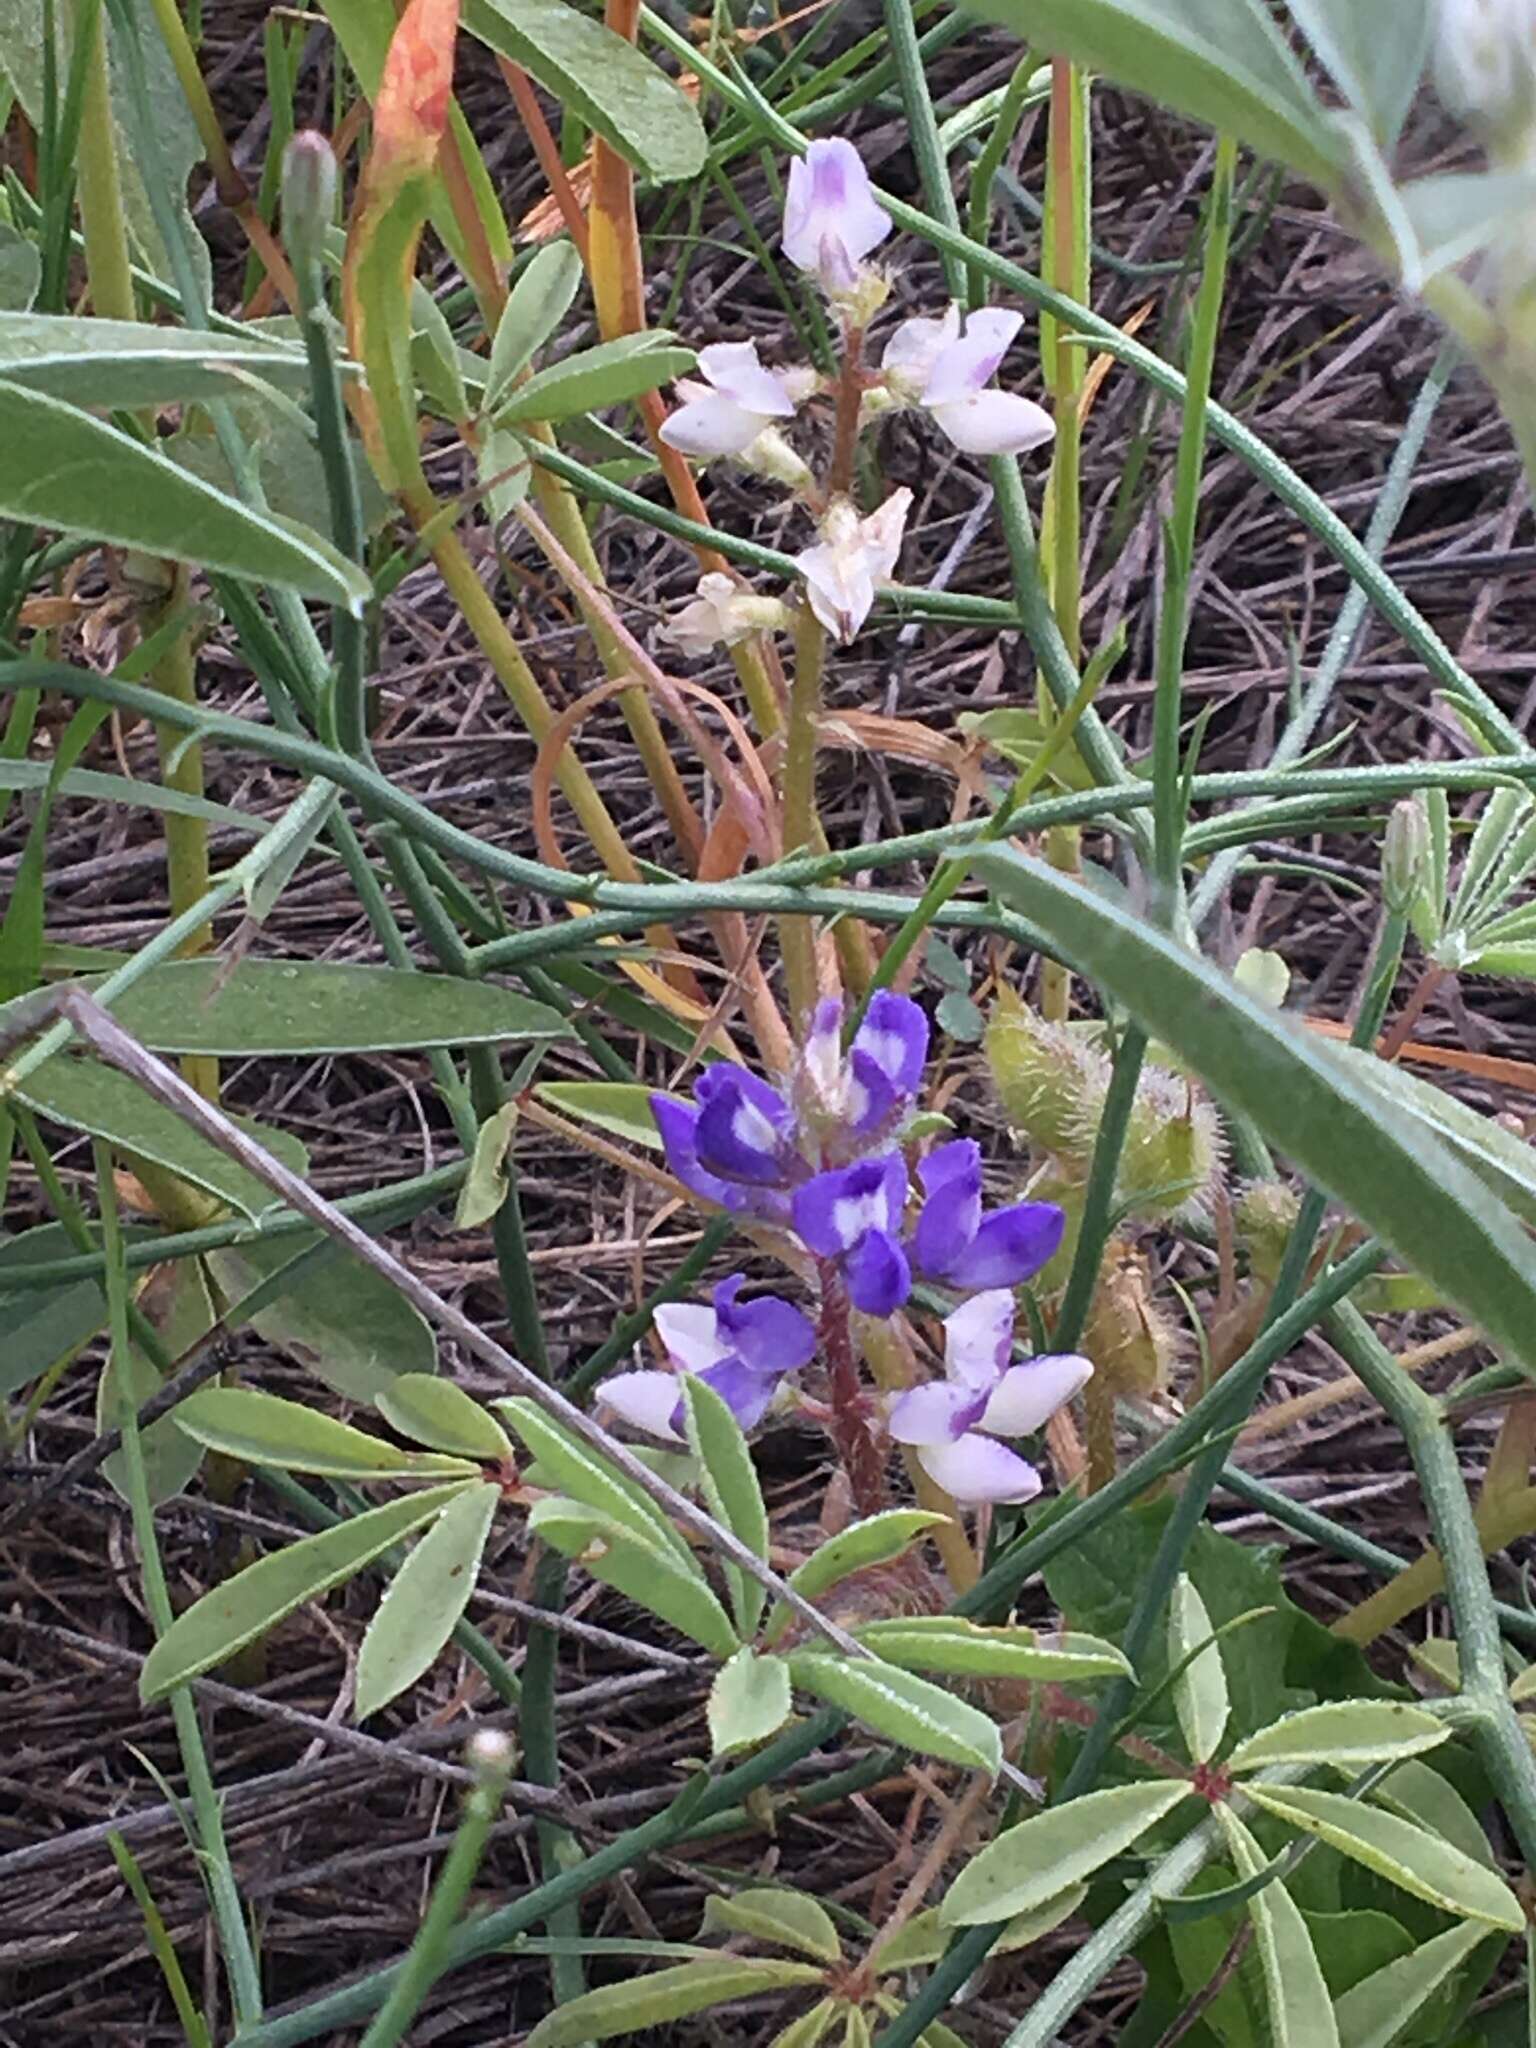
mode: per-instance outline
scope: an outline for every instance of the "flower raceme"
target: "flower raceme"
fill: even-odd
[[[674,1369],[645,1369],[618,1374],[600,1383],[596,1395],[630,1425],[667,1441],[684,1441],[683,1410],[678,1374],[694,1374],[722,1397],[743,1429],[755,1428],[767,1412],[782,1378],[809,1363],[817,1342],[813,1325],[799,1310],[777,1296],[763,1295],[743,1304],[738,1298],[745,1277],[736,1273],[714,1289],[712,1305],[676,1302],[657,1307],[653,1321]]]
[[[910,1238],[904,1229],[910,1178],[898,1141],[916,1102],[928,1045],[927,1017],[912,1000],[883,991],[875,996],[845,1058],[841,1050],[841,1006],[832,1000],[819,1005],[787,1093],[733,1065],[718,1063],[699,1080],[693,1107],[658,1094],[651,1102],[671,1170],[695,1193],[731,1211],[791,1228],[810,1252],[839,1275],[855,1308],[874,1317],[892,1314],[907,1300],[915,1272],[962,1292],[1019,1285],[1047,1263],[1061,1243],[1065,1216],[1055,1204],[1025,1202],[983,1214],[980,1147],[965,1139],[938,1148],[918,1169],[925,1198]]]
[[[945,1318],[945,1378],[904,1391],[892,1400],[887,1421],[892,1438],[915,1449],[919,1464],[957,1502],[1012,1504],[1027,1501],[1041,1492],[1041,1478],[1033,1466],[999,1439],[1032,1435],[1081,1388],[1094,1370],[1087,1359],[1073,1354],[1038,1357],[1011,1365],[1015,1308],[1011,1291],[999,1287],[976,1295]]]

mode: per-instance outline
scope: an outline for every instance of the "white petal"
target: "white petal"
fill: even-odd
[[[889,1435],[899,1443],[917,1445],[936,1445],[956,1440],[974,1420],[974,1407],[979,1397],[968,1388],[946,1381],[931,1381],[906,1390],[891,1403],[888,1419]]]
[[[840,642],[847,642],[858,632],[872,607],[875,595],[873,582],[860,554],[850,555],[827,543],[820,543],[802,552],[796,562],[805,581],[812,611],[825,628]]]
[[[1013,1437],[1033,1434],[1092,1377],[1093,1367],[1086,1358],[1075,1355],[1042,1356],[1006,1371],[992,1396],[978,1426],[996,1436]]]
[[[960,451],[974,455],[1023,454],[1052,440],[1056,429],[1050,414],[1022,396],[985,389],[971,396],[928,408],[939,427]]]
[[[925,388],[940,354],[959,336],[959,310],[952,303],[941,321],[919,316],[906,320],[895,330],[882,355],[881,366],[887,377],[894,379],[903,394],[920,395]]]
[[[749,447],[763,429],[763,417],[722,396],[713,394],[689,403],[674,411],[660,427],[660,437],[666,444],[695,459],[707,459],[741,453]]]
[[[1023,321],[1021,315],[990,308],[975,315],[968,324],[964,335],[945,348],[935,363],[922,397],[930,408],[971,395],[985,387],[997,369],[1009,343]]]
[[[730,1355],[730,1344],[721,1340],[715,1309],[707,1303],[664,1303],[655,1310],[653,1320],[658,1334],[671,1359],[681,1370],[698,1373]]]
[[[1014,1295],[1008,1289],[992,1289],[974,1296],[945,1318],[945,1363],[948,1376],[976,1389],[994,1386],[1006,1365],[1012,1340],[1015,1311]]]
[[[673,1429],[671,1420],[680,1398],[680,1384],[676,1375],[658,1370],[642,1370],[617,1375],[601,1382],[595,1391],[597,1401],[607,1406],[631,1426],[668,1441],[685,1441],[680,1433]]]
[[[920,1464],[945,1492],[958,1502],[1010,1504],[1023,1503],[1039,1495],[1043,1484],[1035,1468],[999,1442],[971,1433],[955,1442],[922,1447],[916,1452]]]
[[[759,362],[755,343],[749,341],[738,343],[718,343],[706,347],[698,353],[698,366],[719,395],[764,419],[792,417],[795,407],[780,379]]]
[[[847,281],[858,262],[891,231],[891,217],[875,202],[867,173],[853,145],[840,137],[812,142],[805,155],[790,164],[782,238],[785,254],[800,270],[816,274],[829,289]]]
[[[912,490],[903,487],[890,495],[878,509],[861,522],[861,534],[865,549],[868,572],[876,582],[887,580],[894,572],[902,544],[906,519],[912,500]]]

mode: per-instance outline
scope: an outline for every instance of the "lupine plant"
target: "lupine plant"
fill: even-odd
[[[822,27],[549,0],[322,0],[333,130],[299,125],[300,32],[275,14],[263,38],[273,145],[253,190],[225,136],[195,7],[99,0],[0,21],[0,101],[14,142],[0,196],[0,803],[28,802],[0,929],[0,1187],[20,1189],[28,1226],[0,1244],[6,1441],[25,1484],[0,1531],[101,1471],[129,1517],[140,1701],[169,1712],[213,1941],[171,1933],[125,1836],[109,1847],[188,2043],[405,2042],[442,1981],[480,1959],[549,1962],[549,1995],[520,1973],[510,2024],[536,2048],[685,2025],[750,1999],[774,2048],[933,2048],[1105,2038],[1101,1986],[1134,1958],[1133,2048],[1494,2047],[1536,2028],[1527,1924],[1536,1838],[1529,1601],[1489,1557],[1536,1532],[1536,1175],[1524,1136],[1402,1066],[1424,1012],[1463,977],[1532,978],[1536,753],[1382,566],[1457,353],[1487,377],[1528,471],[1536,464],[1530,230],[1536,199],[1536,7],[1528,0],[985,0],[948,15],[902,0],[816,73]],[[488,1690],[516,1728],[465,1728],[465,1807],[409,1949],[346,1984],[291,1993],[261,1952],[200,1691],[253,1708],[317,1602],[339,1590],[331,1631],[357,1631],[336,1716],[299,1723],[371,1757]],[[1225,304],[1274,175],[1320,194],[1381,275],[1440,319],[1447,344],[1391,454],[1364,540],[1213,394]],[[1184,683],[1211,438],[1303,525],[1350,585],[1265,761],[1215,773]],[[1412,1559],[1253,1476],[1242,1455],[1272,1373],[1317,1333],[1391,1423],[1422,1494],[1431,1542]],[[465,829],[394,774],[377,704],[391,619],[429,580],[526,749],[487,830]],[[1095,148],[1114,147],[1107,82],[1192,124],[1201,200],[1155,345],[1095,311]],[[530,1233],[529,1162],[549,1139],[690,1231],[589,1356],[562,1355]],[[1379,837],[1379,915],[1347,1025],[1298,1015],[1284,946],[1227,949],[1222,912],[1278,840]],[[1143,751],[1102,710],[1128,638],[1088,644],[1083,454],[1106,386],[1144,397],[1120,509],[1153,482],[1171,421]],[[281,1110],[239,1115],[245,1075],[363,1056],[407,1060],[447,1162],[328,1198]],[[608,1839],[583,1830],[581,1730],[563,1716],[564,1634],[662,1671],[692,1715],[680,1782]],[[53,940],[49,864],[62,806],[85,797],[162,819],[168,916],[124,955]],[[1409,651],[1440,703],[1420,757],[1346,762],[1319,734],[1368,607]],[[1002,684],[951,732],[849,699],[893,631],[991,635]],[[948,823],[850,844],[822,769],[849,746],[950,776]],[[855,1904],[786,1881],[798,1822],[896,1788],[907,1815]],[[1325,1628],[1263,1552],[1209,1525],[1217,1487],[1384,1581]],[[708,1888],[701,1940],[605,1935],[585,1903],[669,1851]],[[433,1291],[389,1239],[429,1213],[445,1233],[488,1236],[504,1331]],[[933,571],[918,464],[967,478],[1008,566],[1001,589],[965,591],[966,539]],[[325,861],[341,871],[375,960],[288,957],[283,901]],[[687,290],[715,198],[740,227],[784,317]],[[545,198],[512,222],[459,89],[493,87]],[[856,110],[894,91],[920,197],[876,184]],[[243,239],[238,290],[209,260],[187,183],[200,162]],[[962,37],[1007,56],[1007,80],[935,107],[942,51]],[[1459,1319],[1432,1361],[1475,1359],[1431,1393],[1393,1317],[1426,1306]],[[1410,175],[1413,109],[1430,106],[1487,165]],[[241,1544],[165,1559],[182,1500],[248,1519]],[[86,1373],[89,1441],[31,1484],[30,1455]],[[533,1857],[473,1896],[510,1796],[536,1813]],[[615,536],[669,548],[665,606],[637,607]],[[212,800],[233,762],[258,762],[284,794],[275,819]],[[1453,1426],[1492,1406],[1499,1426],[1475,1503],[1458,1468]],[[644,791],[639,825],[587,745],[599,715]],[[557,690],[522,602],[580,629]],[[1449,1621],[1403,1655],[1363,1654],[1443,1597]],[[1003,193],[1039,215],[1039,270],[1015,259]],[[815,1472],[816,1515],[782,1500],[786,1460]],[[137,722],[154,732],[154,776],[123,773]]]

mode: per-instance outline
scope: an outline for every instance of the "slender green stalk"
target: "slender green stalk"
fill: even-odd
[[[83,30],[91,36],[86,62],[83,114],[78,143],[77,176],[92,306],[99,318],[132,321],[137,314],[124,220],[124,209],[116,146],[116,127],[111,98],[105,23],[99,7],[76,6],[76,31]]]
[[[1080,1341],[1092,1303],[1104,1250],[1115,1221],[1116,1187],[1123,1148],[1148,1043],[1147,1035],[1138,1025],[1128,1024],[1121,1033],[1091,1160],[1078,1239],[1065,1293],[1056,1319],[1052,1341],[1057,1351],[1072,1351]]]
[[[813,846],[817,834],[816,775],[817,748],[827,641],[826,630],[807,604],[796,613],[795,664],[788,715],[782,789],[784,847],[791,852],[803,852]],[[791,918],[781,927],[781,942],[794,1026],[807,1027],[819,993],[813,928],[807,919]]]
[[[523,1692],[519,1725],[529,1781],[554,1790],[560,1787],[561,1773],[556,1708],[559,1639],[556,1629],[538,1624],[529,1627],[523,1671]],[[581,1847],[569,1828],[542,1815],[536,1823],[542,1877],[548,1881],[581,1862]],[[567,1559],[549,1551],[539,1559],[531,1598],[534,1605],[556,1613],[563,1607],[568,1577]],[[557,2007],[582,1994],[587,1986],[580,1954],[556,1955],[551,1966],[551,1987]],[[544,1924],[549,1937],[578,1937],[581,1930],[579,1902],[572,1899],[553,1911]]]
[[[932,214],[958,233],[960,221],[947,162],[933,106],[910,0],[884,0],[884,19],[890,52],[907,119],[907,140],[916,159],[928,208]],[[960,304],[966,299],[966,269],[954,250],[940,251],[949,297]]]
[[[967,203],[966,227],[971,241],[980,244],[986,241],[990,226],[993,188],[1025,108],[1037,69],[1036,61],[1027,51],[1015,68],[991,130],[972,168]],[[973,311],[985,302],[985,280],[979,271],[969,266],[968,299]]]
[[[447,1965],[449,1941],[462,1916],[464,1905],[481,1863],[491,1829],[502,1808],[513,1761],[512,1746],[506,1737],[488,1732],[471,1739],[466,1754],[477,1776],[416,1938],[391,1987],[390,1993],[363,2037],[359,2048],[398,2048],[437,1977]]]
[[[1183,414],[1176,464],[1172,515],[1165,532],[1163,597],[1158,638],[1154,706],[1153,769],[1154,801],[1154,869],[1163,923],[1176,930],[1182,911],[1182,844],[1185,812],[1181,748],[1183,670],[1207,429],[1207,414],[1225,287],[1237,145],[1225,135],[1218,140],[1214,173],[1206,210],[1204,260],[1194,313]]]
[[[181,1965],[158,1908],[138,1864],[121,1835],[115,1832],[108,1834],[108,1846],[124,1882],[139,1909],[144,1925],[147,1944],[159,1967],[177,2014],[188,2048],[213,2048],[206,2022],[193,2001]]]
[[[1326,1327],[1345,1359],[1400,1431],[1420,1484],[1436,1546],[1441,1556],[1460,1660],[1461,1692],[1476,1713],[1470,1727],[1483,1763],[1498,1794],[1528,1867],[1536,1866],[1536,1761],[1519,1717],[1509,1699],[1498,1620],[1475,1516],[1453,1443],[1436,1400],[1399,1366],[1352,1304],[1341,1302],[1329,1313]]]
[[[145,1603],[158,1638],[170,1628],[174,1614],[159,1552],[131,1386],[128,1294],[111,1147],[98,1139],[93,1148],[101,1213],[114,1382],[118,1395],[118,1418],[123,1440],[123,1466],[140,1560]],[[169,1698],[197,1831],[196,1849],[207,1882],[237,2020],[244,2026],[258,2020],[262,2006],[259,1973],[225,1839],[219,1801],[203,1745],[193,1695],[181,1686]]]

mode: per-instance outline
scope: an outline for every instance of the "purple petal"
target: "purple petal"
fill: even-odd
[[[782,238],[785,254],[802,271],[817,273],[828,287],[845,288],[854,281],[854,266],[890,232],[891,218],[874,199],[868,175],[853,145],[840,137],[812,142],[803,158],[790,165]]]
[[[687,1372],[701,1372],[730,1353],[732,1346],[723,1338],[715,1308],[699,1303],[672,1302],[657,1306],[653,1319],[658,1334],[669,1356],[678,1368]]]
[[[914,1234],[913,1249],[918,1269],[934,1278],[947,1278],[974,1241],[981,1222],[982,1165],[979,1144],[963,1138],[937,1148],[920,1163],[917,1173],[926,1197]]]
[[[1011,1290],[996,1289],[976,1295],[945,1318],[945,1360],[948,1377],[972,1389],[990,1394],[1003,1374],[1011,1352],[1014,1320],[1014,1302]]]
[[[925,388],[941,353],[959,337],[959,308],[952,302],[941,321],[919,316],[904,321],[895,331],[883,351],[880,368],[888,375],[894,375],[907,391],[921,392]]]
[[[1087,1359],[1076,1355],[1050,1355],[1038,1357],[1004,1372],[977,1426],[996,1436],[1013,1437],[1033,1434],[1089,1380],[1094,1369]]]
[[[1022,322],[1022,315],[992,309],[972,316],[962,337],[943,349],[934,364],[921,398],[924,405],[931,408],[976,395],[991,379]]]
[[[906,1195],[906,1166],[899,1154],[889,1154],[815,1175],[795,1191],[793,1199],[794,1226],[809,1250],[820,1257],[835,1258],[849,1253],[870,1230],[891,1234],[899,1229]]]
[[[919,1448],[918,1461],[939,1486],[957,1502],[1011,1504],[1026,1502],[1040,1494],[1042,1483],[1037,1469],[996,1440],[971,1433],[954,1442]]]
[[[763,1418],[772,1402],[779,1374],[754,1371],[742,1358],[731,1356],[712,1366],[699,1375],[729,1406],[739,1425],[745,1430],[755,1427]]]
[[[858,1242],[844,1260],[843,1267],[851,1302],[860,1312],[874,1316],[889,1316],[906,1301],[911,1289],[911,1271],[905,1254],[895,1236],[877,1229],[870,1229]]]
[[[862,1050],[855,1048],[848,1061],[849,1083],[846,1102],[847,1131],[855,1137],[866,1138],[893,1125],[904,1100],[884,1070]]]
[[[743,1277],[735,1274],[715,1288],[714,1302],[719,1328],[729,1347],[751,1371],[775,1376],[801,1368],[814,1355],[817,1340],[815,1327],[807,1317],[793,1305],[773,1295],[763,1295],[738,1306],[736,1299]]]
[[[909,1098],[917,1095],[928,1050],[929,1028],[927,1017],[919,1005],[909,998],[883,990],[874,995],[853,1041],[852,1052],[864,1055],[881,1069],[899,1093]]]
[[[760,363],[754,342],[718,343],[706,347],[698,353],[698,366],[707,380],[724,399],[763,419],[792,417],[796,408],[779,378]]]
[[[727,1181],[782,1187],[786,1179],[785,1144],[792,1126],[792,1116],[782,1097],[768,1083],[742,1069],[723,1063],[710,1068],[701,1078],[695,1091],[700,1107],[696,1139],[698,1155],[706,1170]]]
[[[977,1424],[986,1405],[987,1395],[949,1381],[932,1381],[901,1393],[891,1406],[888,1421],[889,1434],[898,1442],[917,1445],[932,1445],[955,1441]]]
[[[705,1199],[725,1206],[729,1192],[723,1182],[703,1168],[699,1161],[697,1146],[699,1111],[664,1094],[653,1093],[648,1100],[662,1141],[668,1168],[689,1189]]]
[[[682,1432],[673,1425],[679,1405],[679,1380],[675,1374],[659,1370],[642,1370],[617,1375],[601,1382],[595,1390],[596,1401],[609,1407],[628,1424],[665,1440],[682,1441]]]
[[[964,1291],[1013,1287],[1032,1277],[1052,1258],[1062,1242],[1065,1229],[1065,1212],[1053,1203],[1024,1203],[985,1215],[972,1242],[942,1277],[953,1286]]]
[[[926,407],[935,422],[956,447],[965,453],[984,456],[1027,453],[1053,440],[1056,429],[1051,415],[1032,401],[1017,394],[985,389],[968,396]]]

